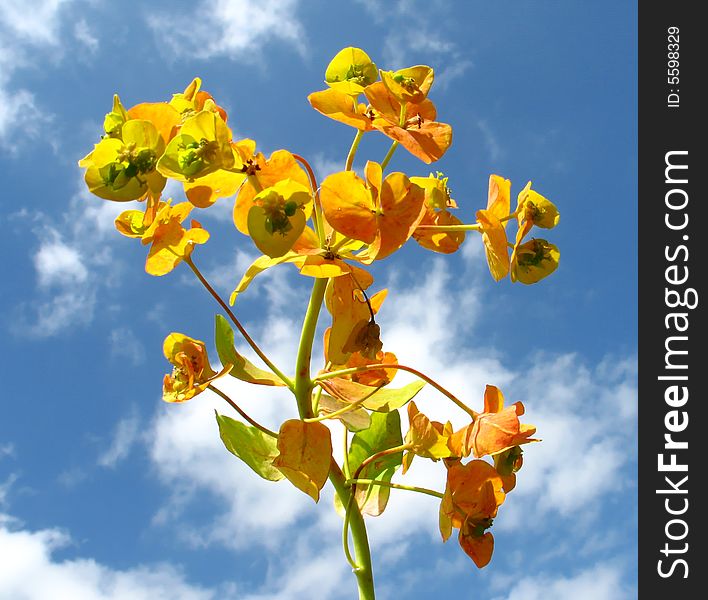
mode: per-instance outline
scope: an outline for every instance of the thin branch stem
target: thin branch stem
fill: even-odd
[[[247,332],[228,305],[219,295],[209,283],[193,262],[191,257],[187,257],[183,260],[191,269],[202,284],[227,314],[233,323],[246,341],[261,359],[271,370],[275,375],[279,377],[288,388],[294,391],[294,384],[281,370],[277,368],[259,347]]]
[[[366,479],[347,479],[346,483],[349,485],[354,484],[358,484],[375,485],[392,488],[422,493],[442,499],[444,494],[431,489],[388,482],[382,480]]]
[[[394,141],[388,151],[381,163],[381,167],[382,171],[384,170],[390,161],[395,151],[399,145],[399,141]]]
[[[244,411],[228,396],[222,391],[210,384],[208,385],[208,389],[220,396],[224,400],[243,418],[254,427],[264,433],[272,437],[277,438],[278,434],[261,425],[254,420]]]
[[[356,538],[354,532],[354,523],[353,519],[361,519],[363,525],[363,518],[358,505],[355,499],[356,491],[356,484],[347,486],[346,479],[344,483],[348,492],[348,497],[346,503],[343,502],[345,509],[345,514],[343,528],[343,539],[345,546],[345,553],[347,552],[348,534],[350,523],[352,524],[352,534],[356,542]],[[394,453],[401,452],[410,447],[410,443],[380,451],[367,458],[359,465],[350,481],[356,482],[363,469],[369,464],[381,457]],[[344,501],[344,497],[340,493],[340,500]],[[360,587],[360,595],[361,593],[361,585]]]
[[[304,166],[307,172],[314,200],[313,222],[317,233],[319,242],[321,247],[324,248],[325,242],[324,219],[320,199],[318,183],[315,174],[308,161],[298,154],[293,154],[293,157]]]
[[[378,363],[359,367],[355,367],[324,373],[317,376],[312,380],[315,382],[323,381],[332,378],[363,372],[380,369],[397,369],[406,371],[415,375],[428,383],[444,395],[465,412],[471,416],[473,420],[477,418],[478,413],[467,406],[460,400],[445,388],[434,380],[416,369],[405,365],[390,363]]]
[[[412,448],[412,444],[408,443],[382,450],[366,458],[357,468],[352,477],[354,481],[358,480],[361,473],[365,467],[382,457],[401,452],[401,453]]]
[[[321,415],[315,417],[302,419],[306,422],[317,422],[337,418],[342,415],[357,409],[368,399],[370,395],[366,397],[358,400],[348,405],[330,413],[324,413]],[[321,387],[317,389],[321,392]]]
[[[350,171],[352,170],[354,158],[358,149],[358,147],[363,136],[364,132],[363,130],[358,130],[353,141],[347,156],[345,164],[345,171]]]

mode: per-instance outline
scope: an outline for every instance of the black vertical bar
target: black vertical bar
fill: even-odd
[[[705,247],[708,242],[708,232],[704,228],[708,189],[704,181],[708,168],[704,143],[699,144],[706,132],[708,101],[705,91],[708,74],[706,67],[708,33],[698,11],[702,3],[687,0],[643,1],[639,7],[638,151],[639,313],[639,598],[701,598],[708,556],[703,515],[708,508],[704,479],[708,430],[704,432],[708,362],[704,304],[708,304],[705,281],[708,275]]]

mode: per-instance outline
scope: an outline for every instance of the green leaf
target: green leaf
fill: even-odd
[[[302,257],[294,252],[289,252],[284,255],[275,258],[265,255],[259,257],[251,264],[230,296],[229,303],[232,306],[235,302],[236,298],[248,288],[256,276],[273,266],[286,262],[292,262]]]
[[[221,438],[227,450],[242,460],[259,475],[266,480],[275,481],[282,480],[284,476],[272,463],[279,453],[277,446],[277,438],[268,435],[256,428],[219,414],[215,412]]]
[[[363,401],[361,406],[370,410],[381,412],[393,411],[403,406],[416,396],[426,383],[420,379],[401,388],[393,389],[385,387],[379,389],[342,378],[323,379],[320,384],[331,394],[341,399],[345,399],[350,402]]]
[[[362,408],[357,408],[342,414],[335,418],[340,420],[345,425],[349,431],[356,432],[364,430],[369,428],[371,424],[371,418],[368,412]],[[319,400],[319,408],[324,414],[329,414],[351,405],[351,403],[323,394]]]
[[[240,380],[255,384],[273,386],[283,386],[285,385],[278,376],[268,371],[263,370],[257,367],[236,351],[234,344],[234,333],[227,320],[221,315],[217,314],[215,320],[215,342],[218,354],[222,365],[230,364],[234,366],[230,371],[230,375]]]
[[[397,409],[387,413],[372,413],[371,418],[371,426],[366,430],[356,433],[352,439],[349,452],[349,463],[352,476],[360,465],[369,457],[383,450],[399,446],[403,443],[401,428],[400,415]],[[372,485],[368,486],[358,485],[355,497],[363,513],[373,516],[379,516],[384,510],[389,498],[391,489],[384,486]],[[402,463],[403,452],[399,452],[392,454],[386,455],[366,466],[359,475],[359,479],[369,479],[390,482],[395,471]]]
[[[363,402],[363,406],[371,410],[382,412],[394,411],[403,406],[416,396],[425,385],[425,381],[417,380],[401,388],[396,389],[392,389],[385,387],[376,392]]]

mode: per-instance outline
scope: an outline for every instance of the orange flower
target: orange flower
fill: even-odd
[[[420,177],[411,177],[411,181],[425,190],[425,199],[426,213],[418,226],[453,226],[462,225],[462,221],[450,212],[447,208],[458,208],[455,200],[451,198],[451,192],[447,184],[448,178],[438,171],[434,176],[431,172],[428,178]],[[427,249],[444,254],[451,254],[458,250],[465,239],[465,231],[437,232],[433,230],[417,229],[413,234],[413,238],[422,246]]]
[[[524,414],[524,405],[518,401],[508,408],[504,408],[504,398],[502,392],[495,386],[487,385],[484,396],[484,411],[476,417],[473,423],[454,433],[450,441],[450,448],[456,456],[465,457],[472,453],[474,457],[479,458],[486,455],[496,455],[516,446],[538,440],[530,438],[537,429],[531,425],[520,424],[518,417]]]
[[[227,373],[233,365],[226,365],[219,374],[211,368],[204,343],[179,333],[172,333],[164,340],[163,351],[166,358],[174,367],[171,375],[165,374],[163,384],[163,400],[173,403],[187,401],[205,390],[211,382]]]
[[[314,109],[328,117],[363,131],[378,130],[391,139],[398,142],[412,154],[427,164],[431,163],[441,158],[452,143],[452,129],[450,125],[436,121],[437,114],[434,104],[426,97],[415,103],[409,101],[403,104],[394,96],[384,82],[378,81],[367,86],[363,91],[370,104],[358,103],[354,97],[336,89],[332,88],[310,94],[307,98]]]
[[[409,428],[404,441],[411,445],[410,450],[403,456],[402,473],[405,474],[416,455],[436,461],[442,458],[451,457],[451,451],[448,445],[449,438],[452,433],[452,426],[449,421],[445,425],[436,421],[432,421],[424,414],[418,410],[415,402],[411,401],[408,405]]]
[[[505,230],[506,222],[500,220],[509,215],[510,205],[510,192],[511,182],[497,175],[490,175],[487,208],[477,211],[476,216],[481,232],[487,260],[490,271],[494,279],[498,281],[505,277],[509,272],[510,264],[507,235]]]
[[[436,121],[437,112],[433,103],[426,98],[416,103],[408,102],[404,105],[392,94],[383,82],[376,82],[367,87],[364,92],[370,104],[369,114],[373,115],[372,126],[388,137],[398,142],[412,154],[427,164],[439,160],[452,144],[452,129],[450,125]]]
[[[328,360],[336,364],[346,364],[353,352],[359,352],[366,358],[374,359],[382,349],[379,326],[375,323],[374,316],[385,299],[387,291],[382,290],[367,300],[364,290],[373,283],[373,279],[367,272],[357,268],[356,275],[346,275],[330,279],[325,295],[325,303],[333,319],[326,341],[326,355]],[[366,279],[360,276],[366,275]]]
[[[493,549],[493,535],[485,530],[491,526],[500,505],[504,502],[505,496],[502,479],[494,468],[489,463],[479,460],[474,460],[465,465],[459,462],[453,462],[448,467],[446,488],[441,502],[439,514],[439,528],[444,541],[448,540],[454,528],[459,529],[458,540],[462,548],[480,569],[490,562]]]
[[[381,367],[379,368],[350,374],[350,375],[341,376],[342,379],[348,379],[357,383],[375,388],[386,385],[392,381],[398,370],[391,367]],[[351,354],[347,362],[341,365],[332,364],[328,371],[335,371],[359,367],[364,367],[375,364],[390,365],[396,365],[398,362],[396,355],[390,352],[378,351],[373,359],[364,356],[359,351]],[[329,328],[325,333],[325,351],[328,346],[328,338],[331,331]],[[329,360],[325,352],[325,361]]]
[[[404,173],[392,173],[382,180],[382,170],[380,164],[369,161],[365,168],[366,182],[349,170],[328,176],[321,185],[321,200],[325,217],[333,229],[346,236],[367,243],[370,247],[357,257],[365,263],[384,258],[400,248],[411,236],[425,214],[425,194],[423,189],[412,183]]]

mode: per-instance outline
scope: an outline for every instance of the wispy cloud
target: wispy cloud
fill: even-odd
[[[83,182],[77,182],[81,189],[70,201],[67,209],[58,223],[43,213],[22,210],[9,216],[10,221],[21,222],[33,232],[39,243],[32,256],[37,285],[35,296],[17,308],[16,318],[10,325],[10,330],[18,334],[39,337],[50,337],[75,326],[85,326],[92,322],[100,290],[113,285],[122,264],[113,258],[111,238],[116,239],[114,221],[117,214],[138,203],[96,202],[85,189]],[[129,339],[129,331],[118,329],[114,332],[113,349],[119,357],[131,349],[130,360],[141,360],[139,341]],[[88,237],[85,232],[90,229],[92,234]]]
[[[145,349],[142,343],[136,334],[129,327],[120,327],[112,330],[109,336],[109,341],[111,354],[115,359],[123,361],[127,360],[131,365],[138,365],[144,361],[145,357]]]
[[[51,115],[39,106],[34,93],[30,90],[15,84],[14,79],[18,70],[32,67],[38,62],[36,53],[42,56],[42,60],[46,60],[48,51],[52,52],[51,59],[55,59],[63,53],[60,32],[66,8],[76,0],[40,0],[30,3],[19,0],[4,0],[0,5],[0,94],[4,99],[0,109],[0,140],[7,139],[14,131],[21,130],[23,134],[22,139],[30,139],[39,133],[41,126],[51,119]],[[3,145],[3,151],[14,151],[14,145]]]
[[[256,3],[245,0],[222,0],[202,1],[194,4],[192,11],[188,13],[163,10],[147,14],[147,22],[163,46],[169,48],[171,55],[177,57],[185,56],[206,60],[219,57],[259,60],[262,47],[274,41],[285,43],[302,54],[306,54],[306,40],[305,31],[297,15],[299,4],[298,0],[266,0]]]
[[[132,449],[140,440],[141,433],[139,416],[134,408],[130,415],[120,420],[114,429],[112,441],[108,446],[101,454],[97,460],[97,464],[102,467],[113,468],[127,457]]]
[[[463,76],[474,64],[471,58],[463,54],[457,45],[451,41],[445,26],[450,8],[449,4],[440,0],[396,0],[392,1],[376,0],[357,0],[381,28],[385,27],[382,52],[383,63],[378,65],[385,69],[398,69],[424,62],[434,67],[445,64],[444,68],[436,71],[436,88],[440,91],[445,91],[455,79]],[[435,27],[431,27],[430,14],[436,14]]]
[[[92,53],[96,53],[99,47],[99,40],[89,26],[85,19],[79,19],[74,26],[73,34],[77,41]]]
[[[492,130],[490,126],[486,120],[479,119],[476,124],[482,135],[482,138],[489,153],[489,158],[493,163],[504,155],[504,152],[501,144],[496,134]]]

